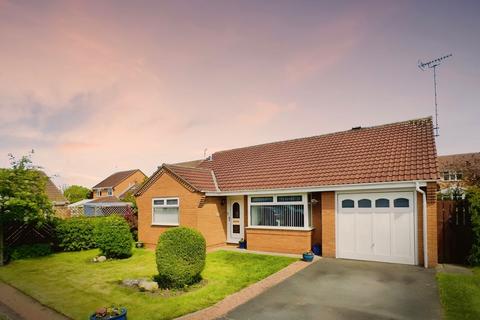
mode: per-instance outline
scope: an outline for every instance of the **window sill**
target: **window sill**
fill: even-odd
[[[244,229],[253,229],[272,230],[272,231],[276,230],[283,231],[281,230],[294,231],[311,231],[315,229],[314,227],[305,227],[307,228],[301,227],[281,227],[263,226],[249,226]]]
[[[171,227],[180,226],[180,224],[176,224],[160,223],[152,223],[151,226],[164,226]]]

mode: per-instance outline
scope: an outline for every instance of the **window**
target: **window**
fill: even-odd
[[[397,208],[408,208],[409,206],[409,200],[405,198],[398,198],[394,200],[394,207]]]
[[[450,171],[444,171],[442,175],[444,181],[457,181],[462,180],[463,176],[462,172]]]
[[[238,202],[235,202],[233,205],[232,212],[233,210],[232,214],[232,218],[235,219],[239,219],[240,217],[240,206]]]
[[[273,202],[273,197],[252,197],[251,200],[252,203],[258,203],[269,202]]]
[[[350,199],[347,199],[342,201],[342,208],[354,208],[354,201]]]
[[[361,208],[371,208],[371,200],[367,199],[362,199],[358,201],[358,207]]]
[[[381,198],[376,200],[375,201],[375,207],[378,208],[389,208],[390,206],[390,201],[389,199]]]
[[[309,209],[306,195],[291,195],[285,196],[283,195],[279,196],[250,197],[250,226],[259,226],[285,228],[304,228],[310,226]]]
[[[96,190],[96,196],[99,197],[101,196],[101,190]]]
[[[113,191],[110,187],[107,191],[108,193],[107,192],[108,196],[112,196],[113,195]]]
[[[154,198],[152,202],[152,224],[157,225],[179,225],[179,198]]]

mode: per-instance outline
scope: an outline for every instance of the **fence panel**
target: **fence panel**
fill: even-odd
[[[437,230],[438,234],[438,257],[439,263],[445,263],[466,264],[472,245],[472,232],[471,217],[466,200],[438,200],[437,205],[437,218],[438,226]]]

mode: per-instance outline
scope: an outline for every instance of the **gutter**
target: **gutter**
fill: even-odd
[[[422,189],[421,191],[420,186],[418,182],[416,184],[416,190],[422,194],[422,207],[423,225],[422,230],[423,228],[423,241],[424,261],[424,267],[428,269],[428,263],[427,232],[427,209],[426,194]]]

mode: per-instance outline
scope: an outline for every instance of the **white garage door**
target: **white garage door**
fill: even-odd
[[[414,264],[414,205],[413,192],[390,192],[386,193],[369,193],[339,194],[337,200],[337,246],[337,257],[342,258],[377,261],[410,264]]]

